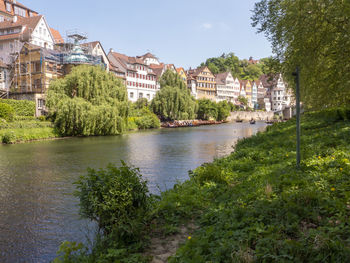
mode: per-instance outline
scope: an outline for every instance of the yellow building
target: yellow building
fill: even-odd
[[[184,69],[181,67],[176,69],[177,73],[186,84],[187,82],[187,76]]]
[[[197,99],[203,99],[203,98],[207,99],[216,100],[216,84],[215,77],[212,72],[211,72],[207,66],[203,66],[193,70],[190,69],[187,73],[187,78],[192,80],[191,84],[192,82],[193,84],[194,82],[195,88],[191,87],[191,85],[188,81],[188,83],[189,87],[196,98]]]

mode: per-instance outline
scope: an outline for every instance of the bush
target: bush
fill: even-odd
[[[0,118],[5,119],[7,121],[13,121],[15,113],[14,108],[9,105],[4,103],[0,103]]]
[[[151,114],[153,115],[148,115],[141,117],[135,119],[135,121],[137,125],[138,129],[142,129],[159,128],[160,126],[160,122],[158,118],[155,114]]]
[[[16,115],[19,116],[34,116],[35,114],[35,108],[36,106],[34,101],[24,100],[5,99],[4,99],[0,102],[10,105],[14,110]]]
[[[106,170],[102,169],[98,171],[92,169],[88,169],[88,174],[83,176],[76,182],[77,188],[76,196],[80,198],[80,212],[83,217],[96,221],[100,229],[106,234],[111,234],[121,240],[126,242],[130,242],[139,230],[138,225],[132,223],[143,218],[148,208],[148,190],[146,182],[142,180],[138,169],[132,168],[123,163],[121,167],[109,165]]]
[[[11,144],[16,142],[16,136],[13,131],[9,131],[5,133],[2,136],[2,143],[7,144]]]

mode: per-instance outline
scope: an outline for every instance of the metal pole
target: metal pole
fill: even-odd
[[[295,76],[296,88],[296,126],[297,144],[296,151],[297,153],[296,160],[298,170],[300,167],[300,162],[301,158],[300,151],[300,132],[301,134],[300,125],[300,70],[298,66],[296,68],[296,72],[292,74]]]

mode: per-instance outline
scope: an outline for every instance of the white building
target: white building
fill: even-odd
[[[231,73],[229,72],[224,72],[226,73],[217,74],[215,79],[217,84],[217,102],[222,101],[235,102],[238,97],[235,91],[235,81]]]
[[[285,82],[284,82],[281,74],[276,74],[278,75],[270,76],[262,76],[261,80],[263,84],[264,87],[267,87],[267,95],[270,99],[271,103],[271,108],[275,113],[282,114],[282,112],[286,107],[290,107],[291,105],[291,92],[288,88]]]
[[[152,54],[148,52],[149,53],[145,53],[147,54],[140,56],[135,57],[139,59],[140,59],[147,65],[152,65],[150,64],[156,65],[160,65],[160,63],[157,57],[156,57]]]
[[[252,85],[252,105],[254,109],[257,109],[258,107],[258,86],[255,80],[254,82],[253,80]]]
[[[81,45],[84,49],[86,49],[87,53],[92,55],[94,56],[101,57],[101,60],[106,67],[106,70],[109,71],[110,67],[110,63],[108,58],[103,48],[101,43],[98,41],[95,41],[91,42],[85,43]]]
[[[0,60],[0,98],[7,98],[9,89],[9,77],[8,66],[5,64]]]
[[[19,17],[15,16],[12,21],[5,21],[0,23],[0,59],[2,59],[5,64],[11,64],[14,60],[14,54],[20,51],[24,43],[26,42],[42,47],[49,49],[53,49],[55,44],[53,36],[44,16],[40,15],[41,16],[25,17]]]
[[[108,55],[108,58],[113,65],[121,69],[125,72],[127,92],[128,92],[128,99],[133,102],[135,102],[141,98],[145,98],[150,101],[154,98],[156,93],[159,89],[157,88],[156,81],[156,75],[153,71],[142,59],[135,57],[131,57],[115,52],[114,53],[112,49]]]

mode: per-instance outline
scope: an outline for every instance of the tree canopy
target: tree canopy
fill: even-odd
[[[189,90],[185,82],[181,79],[179,75],[169,70],[167,70],[163,75],[160,80],[161,89],[157,93],[151,104],[151,108],[153,112],[159,116],[164,120],[180,120],[193,119],[196,117],[197,105],[196,101],[191,95]]]
[[[304,103],[314,108],[318,108],[350,104],[350,0],[320,0],[316,1],[306,0],[262,0],[255,4],[254,13],[252,19],[252,25],[265,34],[271,43],[277,60],[281,62],[281,70],[284,74],[284,78],[290,83],[293,83],[293,73],[298,65],[301,71],[301,98]]]
[[[271,65],[274,58],[264,58],[259,61],[259,63],[251,63],[246,59],[241,60],[231,52],[232,53],[225,54],[225,53],[220,56],[207,59],[206,62],[201,64],[201,66],[207,65],[213,74],[216,74],[226,72],[231,72],[232,76],[241,79],[254,80],[258,79],[261,75],[266,74],[272,73]]]
[[[55,126],[62,135],[97,135],[120,134],[125,128],[129,109],[128,105],[126,88],[121,81],[111,74],[98,67],[83,65],[72,68],[74,69],[65,78],[57,80],[51,83],[48,91],[47,102],[50,112],[54,119]]]

